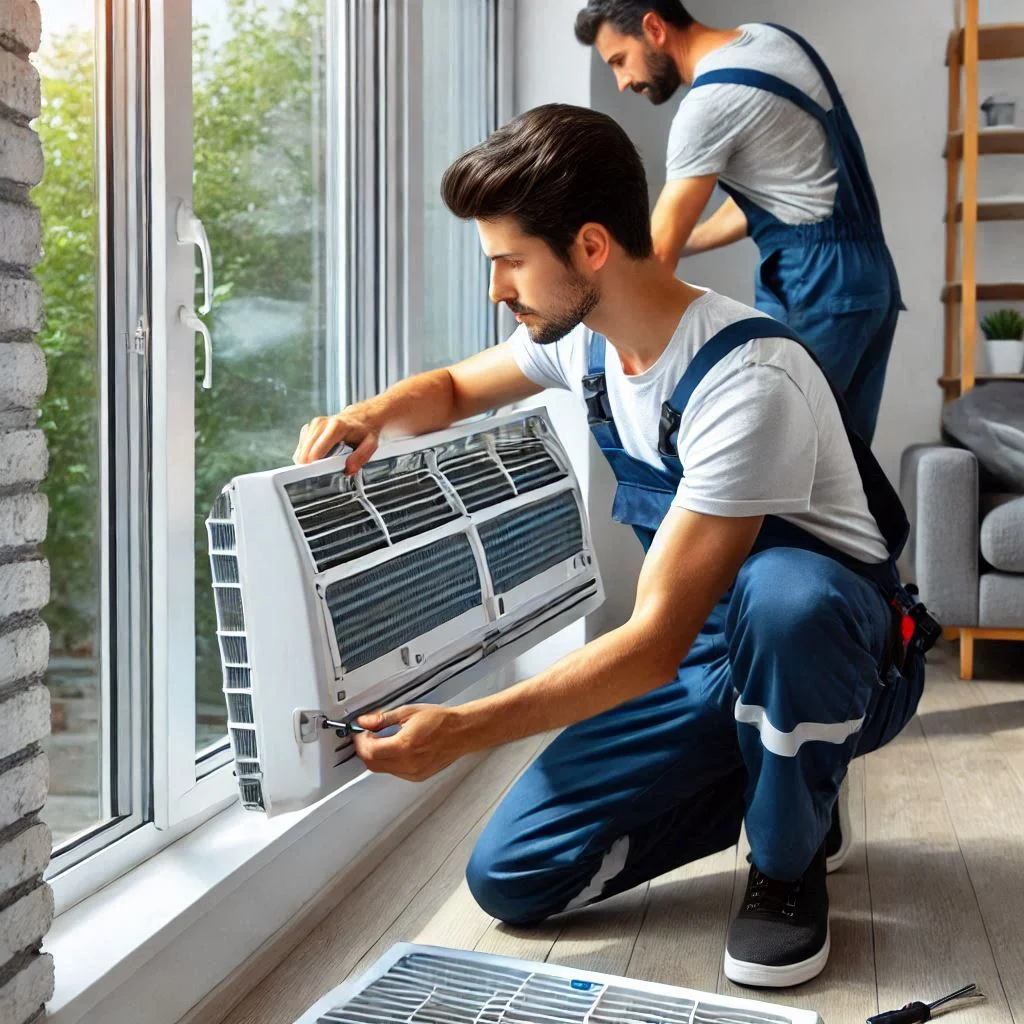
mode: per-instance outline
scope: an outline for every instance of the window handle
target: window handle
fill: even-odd
[[[179,309],[178,313],[179,321],[186,327],[191,329],[193,333],[197,332],[202,334],[204,341],[204,375],[202,385],[203,389],[212,389],[212,374],[213,354],[211,334],[207,326],[191,308],[183,305]]]
[[[203,271],[204,301],[198,312],[205,315],[212,307],[214,284],[211,248],[203,225],[187,202],[182,201],[177,208],[176,219],[176,231],[179,244],[191,244],[199,248]]]

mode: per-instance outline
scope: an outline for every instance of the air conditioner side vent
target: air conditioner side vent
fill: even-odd
[[[207,522],[219,641],[222,658],[222,683],[227,709],[228,725],[241,799],[244,806],[251,809],[265,809],[262,787],[262,772],[255,730],[255,713],[243,599],[240,583],[234,503],[229,488],[225,488],[215,502]]]

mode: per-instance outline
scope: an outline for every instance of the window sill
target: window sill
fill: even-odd
[[[352,873],[354,886],[372,867],[366,854],[372,852],[374,861],[450,793],[476,762],[472,759],[419,786],[365,773],[311,809],[269,820],[233,805],[104,888],[58,916],[44,944],[56,963],[56,990],[48,1006],[50,1024],[138,1022],[142,1006],[147,1024],[174,1024],[307,906],[343,867]]]

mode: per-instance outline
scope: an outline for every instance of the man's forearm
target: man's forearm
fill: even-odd
[[[694,227],[682,251],[682,257],[692,256],[734,243],[748,235],[748,223],[744,213],[730,196],[711,216]]]
[[[495,695],[465,704],[457,709],[460,754],[471,753],[585,720],[667,683],[675,676],[681,656],[677,647],[668,645],[657,632],[630,622],[592,641],[537,675]],[[687,647],[696,635],[699,625],[694,623]]]
[[[414,436],[445,428],[462,417],[458,406],[453,379],[447,368],[422,373],[399,382],[378,395],[350,408],[351,413],[371,425],[383,437]]]

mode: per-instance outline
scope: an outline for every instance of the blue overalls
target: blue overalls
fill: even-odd
[[[770,877],[793,881],[802,875],[827,834],[833,805],[850,760],[891,740],[914,714],[923,686],[924,656],[918,646],[903,647],[902,620],[889,601],[904,596],[894,564],[909,529],[901,504],[867,446],[847,428],[871,510],[886,541],[891,558],[878,566],[855,561],[780,518],[767,516],[754,548],[701,630],[672,682],[563,731],[511,787],[482,834],[466,869],[469,888],[484,910],[505,922],[525,924],[608,897],[679,866],[735,844],[744,819],[755,864]],[[594,335],[584,387],[591,428],[618,481],[612,518],[633,526],[646,551],[670,506],[683,472],[675,451],[681,414],[699,381],[724,355],[755,337],[796,337],[786,326],[758,316],[729,326],[700,349],[662,411],[659,446],[665,466],[657,469],[626,454],[620,443],[604,387],[605,339]]]
[[[742,85],[767,91],[793,102],[821,123],[829,140],[837,172],[837,188],[833,215],[820,222],[789,226],[731,186],[719,183],[746,214],[750,235],[759,247],[761,260],[755,285],[755,307],[791,326],[817,358],[846,401],[854,429],[868,442],[872,441],[884,384],[885,372],[900,309],[904,309],[895,268],[883,235],[879,206],[859,137],[830,71],[810,44],[790,29],[772,25],[800,45],[814,65],[828,91],[832,106],[828,112],[803,92],[778,77],[749,69],[718,69],[696,77],[691,88],[720,83]]]

